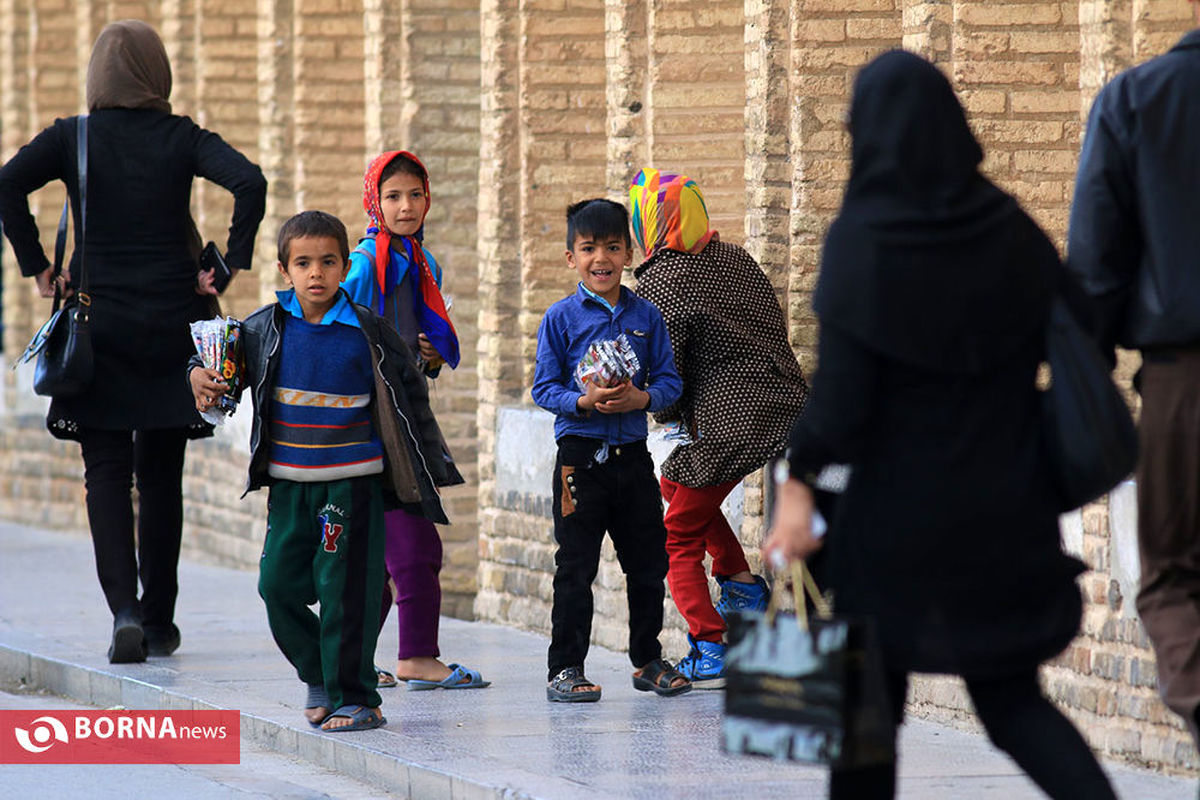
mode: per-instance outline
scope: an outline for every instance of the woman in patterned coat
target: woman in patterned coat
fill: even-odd
[[[763,579],[751,573],[741,545],[720,509],[723,500],[742,479],[785,451],[789,429],[803,407],[808,387],[789,344],[785,320],[772,285],[755,260],[740,246],[720,241],[710,222],[699,186],[685,176],[665,174],[647,167],[636,176],[630,188],[634,234],[647,259],[635,270],[638,294],[656,304],[664,316],[684,390],[678,403],[655,416],[658,423],[677,423],[684,438],[662,465],[661,493],[669,505],[665,518],[669,561],[668,583],[675,603],[688,624],[691,651],[677,668],[699,688],[718,688],[724,684],[724,618],[729,611],[766,607],[767,588]],[[712,571],[722,595],[714,607],[703,562],[706,550],[712,557]]]

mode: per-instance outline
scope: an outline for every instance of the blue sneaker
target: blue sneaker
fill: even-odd
[[[770,589],[763,577],[755,575],[755,584],[738,583],[728,579],[717,579],[720,590],[720,596],[715,605],[715,609],[722,619],[727,622],[729,613],[764,612],[767,608],[770,593]]]
[[[688,640],[691,645],[691,652],[677,664],[676,670],[691,681],[694,689],[719,689],[725,686],[724,666],[725,644],[718,642],[696,641],[689,635]]]

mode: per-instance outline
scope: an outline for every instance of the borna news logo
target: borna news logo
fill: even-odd
[[[104,763],[158,763],[193,764],[240,763],[240,712],[221,710],[158,711],[140,710],[78,711],[38,711],[0,710],[0,763],[79,764]]]
[[[43,716],[33,720],[31,731],[18,727],[14,728],[15,737],[19,746],[30,753],[42,753],[49,749],[56,742],[68,743],[67,727],[57,718],[50,716]]]

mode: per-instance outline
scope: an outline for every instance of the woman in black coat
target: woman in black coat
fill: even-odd
[[[937,68],[915,55],[898,51],[883,55],[862,70],[856,82],[850,117],[853,164],[843,206],[828,234],[814,304],[821,322],[818,366],[807,410],[793,428],[789,450],[791,476],[780,488],[775,522],[763,551],[771,559],[807,557],[822,544],[811,531],[812,482],[824,464],[850,462],[854,470],[828,534],[829,578],[839,612],[873,617],[881,641],[895,721],[900,724],[909,671],[961,674],[986,732],[1052,797],[1114,797],[1105,777],[1080,733],[1039,691],[1037,666],[1064,649],[1078,631],[1083,603],[1074,579],[1084,566],[1061,551],[1057,518],[1060,511],[1039,426],[1039,396],[1035,385],[1052,295],[1063,273],[1055,248],[1015,201],[977,172],[982,154],[949,83]],[[830,797],[893,797],[895,765],[832,772]]]
[[[233,270],[250,268],[254,239],[264,211],[266,183],[259,169],[215,134],[170,111],[171,70],[158,33],[143,22],[128,20],[109,24],[98,37],[88,67],[86,243],[81,238],[79,180],[76,157],[77,118],[59,119],[22,148],[0,171],[0,218],[24,276],[36,278],[42,296],[54,295],[53,277],[26,196],[54,179],[66,183],[76,224],[74,254],[60,282],[74,292],[86,265],[95,374],[92,384],[77,396],[53,398],[46,425],[55,437],[80,441],[85,470],[86,502],[101,585],[115,622],[109,656],[112,663],[143,661],[147,655],[168,655],[179,646],[180,634],[173,622],[182,524],[182,474],[186,440],[212,434],[196,412],[184,372],[193,347],[187,323],[210,316],[213,274],[198,272],[199,241],[189,210],[193,177],[202,176],[233,192],[235,203],[225,259]],[[135,479],[139,498],[136,553],[131,488]]]

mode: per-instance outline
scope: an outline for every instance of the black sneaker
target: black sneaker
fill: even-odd
[[[151,656],[160,657],[170,656],[177,650],[181,642],[181,635],[177,626],[171,622],[165,625],[149,624],[144,626],[147,655]]]
[[[142,625],[136,614],[129,612],[118,612],[115,617],[111,644],[108,653],[108,661],[113,664],[126,663],[139,663],[146,661],[146,646],[144,633]]]

